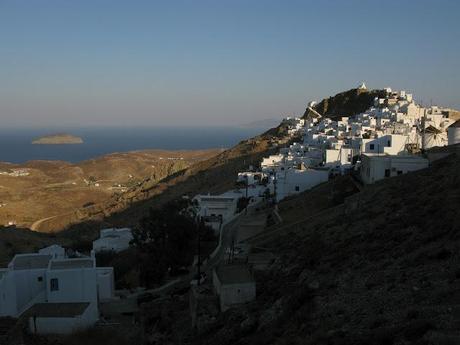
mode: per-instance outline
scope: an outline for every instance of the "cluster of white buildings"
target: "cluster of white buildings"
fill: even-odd
[[[278,201],[295,194],[302,192],[328,180],[331,176],[345,173],[352,170],[359,170],[363,183],[373,183],[383,178],[395,176],[427,167],[429,161],[417,153],[435,146],[443,146],[460,142],[460,131],[459,112],[437,106],[423,107],[415,103],[413,95],[404,91],[394,91],[390,88],[385,88],[383,97],[375,98],[373,106],[362,113],[336,120],[324,117],[313,109],[315,102],[310,102],[308,106],[311,115],[306,118],[286,117],[281,124],[290,138],[300,137],[301,140],[279,150],[277,154],[264,158],[259,171],[253,170],[239,173],[237,180],[240,184],[240,188],[218,195],[198,195],[194,198],[199,206],[199,215],[204,217],[217,230],[236,215],[238,199],[249,198],[250,202],[256,202],[269,195]],[[364,82],[359,88],[361,93],[366,87]]]
[[[282,124],[286,129],[287,133],[289,136],[293,136],[297,134],[304,126],[305,124],[305,120],[300,118],[294,117],[287,117],[283,119]]]
[[[381,179],[428,167],[428,160],[414,153],[436,146],[443,146],[460,142],[458,118],[458,112],[437,106],[423,107],[415,103],[412,94],[402,91],[396,92],[386,87],[385,96],[374,100],[374,105],[364,112],[350,117],[343,117],[337,121],[323,117],[312,109],[314,102],[308,104],[312,115],[305,119],[299,119],[295,134],[302,136],[303,140],[280,150],[278,154],[264,158],[261,164],[261,170],[270,175],[275,185],[277,200],[301,191],[328,180],[329,176],[336,174],[343,174],[348,170],[360,168],[361,179],[365,183],[373,183]],[[364,84],[359,88],[365,88]]]
[[[100,238],[94,241],[91,256],[84,256],[78,253],[69,254],[64,248],[58,245],[53,245],[42,249],[37,253],[15,255],[7,267],[0,270],[0,317],[10,317],[22,319],[28,327],[30,332],[40,334],[69,334],[93,326],[100,319],[99,304],[113,300],[115,289],[113,267],[96,267],[95,254],[103,252],[118,252],[128,249],[133,238],[131,228],[109,228],[100,231]]]
[[[114,296],[114,276],[112,267],[96,267],[95,257],[85,257],[71,258],[67,256],[65,248],[54,245],[31,254],[16,254],[7,268],[0,269],[0,317],[6,316],[23,319],[30,332],[42,334],[68,334],[94,325],[99,320],[99,302],[111,300]]]
[[[263,198],[270,197],[278,201],[290,196],[304,191],[329,180],[331,176],[358,171],[363,183],[370,184],[385,178],[396,176],[428,167],[429,161],[420,154],[432,147],[460,143],[460,113],[452,110],[435,106],[423,107],[415,103],[412,94],[402,91],[396,92],[386,87],[383,97],[374,99],[374,105],[362,113],[334,120],[324,117],[313,109],[314,102],[309,103],[310,116],[306,118],[286,117],[281,124],[290,139],[300,137],[301,140],[279,150],[277,154],[263,158],[259,170],[250,169],[239,173],[237,179],[239,188],[219,195],[197,195],[194,199],[198,205],[199,214],[207,219],[219,231],[221,226],[234,218],[237,211],[238,200],[246,198],[255,203]],[[214,288],[220,298],[220,310],[225,310],[232,306],[250,301],[255,298],[256,290],[255,282],[246,265],[223,265],[214,270],[213,275]],[[366,88],[364,82],[359,88],[360,93]]]
[[[217,196],[201,195],[194,198],[200,203],[200,215],[225,222],[235,214],[238,199],[247,196],[254,202],[267,195],[274,196],[277,201],[294,194],[302,192],[328,180],[332,175],[343,174],[351,170],[359,170],[363,183],[373,183],[383,178],[395,176],[427,167],[429,161],[416,153],[435,146],[443,146],[460,142],[460,133],[459,112],[446,108],[436,106],[422,107],[415,102],[412,94],[405,91],[396,91],[386,87],[383,97],[375,98],[373,106],[362,113],[336,120],[324,117],[313,109],[315,102],[310,102],[308,106],[311,116],[304,118],[286,117],[281,124],[286,130],[289,137],[302,137],[301,141],[297,142],[262,160],[260,171],[239,172],[238,179],[245,187]],[[360,92],[367,87],[363,83],[360,87]]]

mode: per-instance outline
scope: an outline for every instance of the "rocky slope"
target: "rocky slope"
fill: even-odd
[[[193,339],[193,344],[357,344],[375,345],[390,344],[459,344],[460,306],[460,224],[458,216],[460,201],[460,146],[448,148],[453,155],[433,163],[431,168],[386,180],[368,187],[346,199],[343,204],[324,205],[326,212],[317,213],[317,219],[294,223],[276,235],[255,244],[276,253],[278,258],[269,271],[257,275],[257,301],[223,314],[207,329]],[[290,201],[291,205],[283,210],[281,205],[281,217],[286,216],[286,211],[294,213],[298,210],[297,219],[304,217],[303,200],[315,197],[314,190]]]
[[[343,116],[351,116],[363,112],[371,106],[373,105],[373,101],[375,97],[382,97],[384,94],[384,90],[351,89],[347,91],[339,93],[334,96],[324,99],[315,105],[314,109],[322,115],[330,118],[334,120],[340,119]],[[306,118],[310,115],[310,110],[307,108],[303,116]]]
[[[251,240],[253,251],[270,251],[277,258],[267,270],[254,272],[257,284],[257,297],[255,301],[219,314],[216,300],[211,298],[201,307],[198,328],[192,329],[188,295],[167,298],[153,303],[144,310],[146,337],[148,344],[229,344],[384,345],[452,345],[460,343],[459,327],[460,323],[460,223],[457,216],[460,203],[460,145],[434,150],[449,155],[432,163],[431,168],[390,179],[359,189],[353,179],[346,177],[338,178],[280,203],[279,208],[283,223],[270,227],[270,236],[258,236]],[[211,291],[213,287],[204,285],[201,289]]]

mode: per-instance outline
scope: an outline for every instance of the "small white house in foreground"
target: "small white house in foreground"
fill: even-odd
[[[89,257],[81,258],[55,258],[55,254],[62,253],[62,248],[56,246],[47,248],[41,252],[50,254],[35,253],[31,254],[19,254],[15,256],[6,269],[0,270],[0,317],[5,316],[17,318],[22,317],[28,319],[31,332],[65,334],[93,325],[99,318],[98,303],[102,300],[112,299],[114,295],[114,280],[113,267],[97,268],[94,258]]]
[[[119,252],[128,249],[133,238],[132,231],[130,228],[108,228],[100,231],[100,238],[94,241],[93,242],[93,249],[95,253],[106,251],[110,251]]]
[[[363,183],[370,184],[388,177],[398,176],[409,172],[427,168],[429,164],[428,159],[419,156],[409,155],[392,156],[390,155],[362,154],[361,173],[360,173]]]
[[[52,245],[47,247],[46,247],[39,250],[38,253],[40,254],[49,255],[54,259],[64,259],[66,256],[66,249],[58,245]]]
[[[222,220],[223,225],[224,224],[233,218],[236,212],[238,200],[243,197],[242,193],[227,192],[220,195],[198,195],[193,198],[198,203],[199,207],[199,216],[204,217],[217,217]]]
[[[329,178],[329,168],[317,168],[315,169],[289,169],[276,173],[276,179],[274,182],[276,185],[276,198],[278,202],[286,197],[300,193],[312,188],[320,183],[327,182]]]
[[[223,265],[216,268],[213,272],[213,283],[216,294],[219,296],[221,311],[224,311],[235,305],[250,302],[256,298],[256,284],[254,279],[246,265]]]

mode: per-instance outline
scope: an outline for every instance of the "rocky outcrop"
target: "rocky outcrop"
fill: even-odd
[[[313,106],[315,111],[334,120],[339,119],[344,116],[346,117],[363,112],[371,106],[372,106],[375,97],[382,97],[386,94],[384,90],[373,90],[361,89],[351,89],[347,91],[339,93],[334,96],[325,99]],[[306,118],[312,115],[310,110],[307,108],[303,116],[305,118]]]

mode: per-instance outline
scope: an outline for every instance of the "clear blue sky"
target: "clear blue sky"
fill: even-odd
[[[417,99],[460,109],[460,1],[420,0],[375,1],[345,0],[340,1],[200,0],[181,1],[89,0],[0,0],[0,126],[138,125],[232,125],[294,113],[302,113],[308,100],[321,98],[355,86],[363,80],[372,88],[389,86],[414,92]]]

